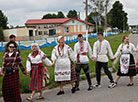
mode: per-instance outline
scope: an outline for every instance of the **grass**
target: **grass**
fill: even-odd
[[[125,35],[129,35],[129,33],[124,33],[116,35],[115,35],[108,37],[104,38],[107,39],[110,43],[111,47],[113,51],[113,53],[115,53],[118,47],[122,40],[122,37]],[[23,75],[20,69],[20,88],[22,93],[26,93],[31,92],[28,89],[28,88],[30,81],[30,77],[28,76]],[[57,85],[54,80],[54,69],[53,67],[49,67],[50,77],[50,82],[48,86],[49,88],[53,88],[58,86]],[[26,62],[28,54],[32,51],[30,50],[21,50],[21,55],[23,62],[24,67],[26,67]],[[40,49],[43,51],[45,52],[43,53],[46,53],[48,58],[51,59],[51,54],[53,47],[53,46],[51,47],[47,47]],[[94,72],[95,70],[95,63],[93,63],[90,59],[90,64],[89,62],[90,68],[90,72]],[[92,38],[88,40],[90,41],[89,42],[92,48],[93,48],[93,46],[94,42],[98,39],[96,38]],[[3,56],[3,52],[0,52],[0,63],[1,61],[0,65],[1,67],[3,57],[1,56]],[[0,92],[2,88],[2,77],[0,77]],[[73,44],[69,44],[69,46],[73,48],[75,43],[71,43]],[[109,67],[113,66],[112,65],[112,63],[110,60],[109,62]],[[81,71],[81,75],[82,74],[85,72]],[[75,67],[75,64],[74,65]]]

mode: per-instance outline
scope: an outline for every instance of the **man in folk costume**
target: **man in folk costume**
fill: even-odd
[[[130,80],[129,84],[126,85],[128,86],[132,86],[134,85],[133,80],[133,78],[136,74],[136,67],[134,58],[133,53],[134,52],[138,51],[133,44],[129,42],[129,40],[128,36],[124,36],[122,40],[123,43],[121,44],[120,45],[117,50],[116,54],[113,56],[116,58],[120,56],[120,63],[119,63],[117,75],[114,81],[114,85],[113,83],[111,87],[110,85],[110,88],[113,88],[117,86],[117,82],[118,82],[121,76],[129,76]]]
[[[110,59],[113,60],[114,58],[112,51],[112,50],[108,41],[103,38],[103,33],[98,33],[98,39],[94,44],[93,53],[93,57],[94,55],[93,61],[96,62],[96,76],[97,84],[93,86],[95,87],[98,88],[102,87],[101,86],[101,68],[103,67],[105,73],[108,77],[110,79],[111,85],[112,85],[114,81],[113,80],[112,74],[111,73],[108,68],[108,60],[107,53],[109,52]]]
[[[53,65],[51,61],[46,57],[45,53],[40,50],[38,45],[37,43],[33,43],[31,46],[33,51],[34,52],[32,52],[28,55],[28,59],[26,63],[27,73],[28,76],[30,72],[31,81],[30,79],[29,91],[30,90],[32,90],[32,92],[31,96],[28,97],[27,100],[32,101],[34,94],[35,96],[35,91],[39,91],[40,92],[40,96],[36,99],[43,99],[44,97],[42,90],[43,86],[43,81],[44,71],[44,67],[42,63],[43,60],[44,62],[47,66],[51,66]]]
[[[77,80],[76,82],[76,86],[75,86],[77,91],[78,89],[79,91],[79,86],[80,74],[81,68],[83,68],[83,72],[84,71],[87,78],[88,83],[89,87],[88,90],[92,90],[92,83],[90,78],[89,69],[89,60],[87,56],[87,51],[89,54],[89,56],[92,60],[92,51],[90,45],[88,41],[83,41],[83,37],[82,34],[79,34],[78,37],[78,42],[74,45],[74,49],[76,60],[76,67],[75,68]]]
[[[64,43],[64,38],[63,36],[59,36],[57,39],[57,41],[58,45],[53,48],[55,49],[53,49],[51,58],[53,61],[54,64],[55,62],[55,80],[59,85],[60,90],[57,94],[57,95],[61,95],[64,94],[63,84],[70,83],[72,86],[72,90],[71,88],[72,93],[75,93],[76,89],[75,91],[75,86],[74,81],[75,83],[76,79],[75,73],[73,67],[73,63],[75,58],[74,57],[74,53],[72,49],[72,48],[65,44]]]

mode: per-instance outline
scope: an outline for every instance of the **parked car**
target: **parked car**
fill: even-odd
[[[132,34],[138,34],[138,29],[133,29],[132,32]]]

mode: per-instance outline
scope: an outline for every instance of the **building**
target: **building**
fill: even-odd
[[[86,21],[81,20],[78,18],[59,18],[57,19],[37,19],[27,20],[27,22],[25,24],[27,28],[31,28],[33,27],[35,31],[31,30],[33,31],[29,31],[29,32],[31,36],[46,35],[50,36],[53,35],[64,35],[85,34],[86,32],[86,24],[88,24],[88,32],[92,32],[94,27],[93,24],[89,23],[84,22]],[[34,31],[35,33],[35,34],[33,33]]]
[[[88,32],[91,33],[93,31],[94,27],[94,25],[90,23],[86,23],[85,21],[81,20],[78,18],[60,18],[56,19],[30,19],[26,21],[25,26],[13,28],[4,30],[5,41],[7,41],[9,36],[9,35],[13,34],[16,35],[16,39],[21,41],[24,40],[43,40],[49,36],[66,35],[64,36],[73,35],[82,34],[86,34],[86,25],[88,25]]]

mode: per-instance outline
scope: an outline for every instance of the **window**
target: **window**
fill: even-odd
[[[64,30],[65,33],[69,33],[69,27],[65,27]]]
[[[75,20],[73,18],[72,23],[75,23]]]
[[[42,26],[40,25],[38,25],[38,29],[42,29]]]
[[[48,32],[46,31],[44,31],[44,35],[48,35]]]
[[[41,35],[42,35],[42,31],[39,31],[38,34]]]
[[[44,25],[44,28],[47,28],[47,25]]]

